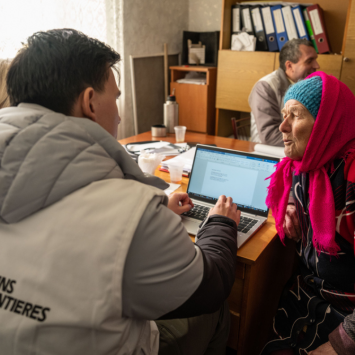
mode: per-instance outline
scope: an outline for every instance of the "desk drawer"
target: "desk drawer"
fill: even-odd
[[[228,302],[230,310],[234,312],[239,314],[241,313],[242,299],[243,294],[244,280],[240,279],[235,279],[231,292],[228,298]]]
[[[230,310],[231,324],[230,330],[227,346],[235,350],[237,350],[238,344],[239,332],[240,316],[238,313],[231,311]]]
[[[241,262],[237,261],[236,271],[235,274],[235,278],[238,279],[244,279],[245,275],[245,264]]]

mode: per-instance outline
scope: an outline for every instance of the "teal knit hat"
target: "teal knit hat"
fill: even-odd
[[[315,119],[316,119],[320,106],[323,85],[322,80],[320,76],[315,76],[298,82],[290,87],[286,94],[284,99],[284,103],[291,99],[297,100],[298,101],[305,106]]]

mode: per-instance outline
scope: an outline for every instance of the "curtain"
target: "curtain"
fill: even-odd
[[[122,6],[123,0],[9,0],[5,1],[0,1],[0,12],[1,16],[0,27],[0,59],[13,58],[26,40],[27,37],[38,31],[44,31],[56,28],[73,28],[108,44],[123,56],[122,19]],[[124,90],[122,90],[122,95],[118,102],[119,110],[122,118],[124,114]],[[119,64],[120,74],[119,81],[122,88],[125,82],[124,73]],[[119,138],[123,138],[124,126],[124,119],[123,123],[119,129]]]

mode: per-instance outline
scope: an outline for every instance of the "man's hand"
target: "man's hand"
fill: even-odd
[[[193,203],[189,197],[187,193],[174,193],[169,196],[168,208],[170,209],[174,212],[179,215],[190,210],[194,207]]]
[[[233,201],[231,197],[226,197],[225,195],[221,195],[218,200],[215,206],[210,210],[209,215],[209,216],[212,215],[216,214],[228,217],[234,220],[238,226],[240,220],[241,211],[237,210],[237,206]]]
[[[329,341],[328,342],[320,346],[316,349],[308,353],[308,355],[338,355],[337,353],[332,346]]]
[[[302,237],[302,233],[300,228],[299,221],[297,216],[296,207],[293,205],[288,205],[286,211],[285,219],[284,222],[283,227],[285,234],[288,238],[296,241],[297,243]]]

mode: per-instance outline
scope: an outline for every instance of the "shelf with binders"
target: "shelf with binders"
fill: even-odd
[[[308,19],[312,28],[316,29],[314,33],[316,41],[320,47],[319,53],[340,53],[342,49],[348,11],[352,2],[349,0],[336,1],[332,0],[320,0],[312,5],[312,2],[303,0],[296,2],[282,1],[279,6],[277,2],[259,1],[245,1],[237,2],[228,0],[224,0],[224,4],[222,8],[222,28],[220,42],[220,49],[231,49],[231,36],[243,28],[249,34],[258,36],[258,42],[264,41],[267,46],[257,46],[255,50],[277,52],[289,38],[310,38],[306,23]],[[274,45],[277,41],[277,48],[268,42],[268,33],[276,33],[273,39]],[[304,10],[308,9],[308,18],[305,18]],[[329,41],[329,51],[325,45]],[[299,7],[294,5],[299,3]],[[313,15],[309,16],[310,11]]]
[[[238,116],[238,112],[250,112],[248,98],[253,86],[259,79],[275,70],[279,67],[279,52],[248,52],[231,50],[231,29],[232,7],[236,1],[223,0],[220,45],[218,64],[216,106],[216,135],[227,136],[232,134],[232,128],[230,122],[231,117]],[[345,0],[341,1],[327,0],[318,0],[319,6],[323,9],[326,28],[330,46],[334,54],[318,54],[318,62],[321,70],[336,77],[346,84],[355,95],[355,1]],[[300,4],[311,4],[307,1],[299,1]]]

